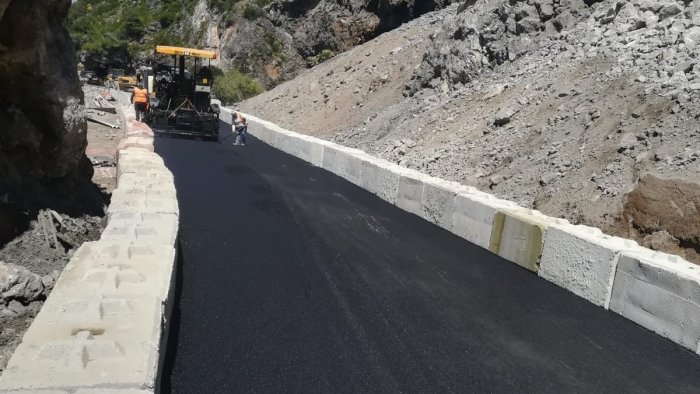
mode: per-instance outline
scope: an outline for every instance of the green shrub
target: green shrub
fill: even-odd
[[[257,19],[262,16],[263,16],[263,14],[262,10],[258,7],[249,3],[245,6],[243,13],[244,18],[253,21]]]
[[[308,62],[310,66],[314,66],[324,62],[334,57],[336,55],[335,54],[332,50],[328,49],[323,49],[319,54],[307,58],[307,62]]]
[[[261,84],[247,75],[235,69],[229,69],[224,75],[214,79],[214,83],[212,91],[215,97],[222,101],[223,105],[230,105],[256,95],[262,93],[264,90]]]

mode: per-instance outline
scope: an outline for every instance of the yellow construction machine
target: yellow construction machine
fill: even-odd
[[[150,94],[150,109],[147,119],[157,133],[194,136],[214,140],[218,139],[219,117],[218,107],[211,105],[211,89],[213,85],[213,78],[211,70],[211,60],[217,58],[217,53],[213,51],[169,46],[157,46],[155,52],[156,57],[160,60],[149,70],[142,72],[141,77]]]

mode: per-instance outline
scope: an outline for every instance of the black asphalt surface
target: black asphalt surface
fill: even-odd
[[[231,137],[223,144],[179,139],[157,138],[155,147],[175,176],[181,213],[179,299],[174,312],[164,383],[165,393],[435,393],[444,392],[513,393],[580,393],[605,392],[700,393],[700,357],[615,314],[595,306],[415,216],[406,213],[342,179],[252,139],[248,147],[230,146]]]

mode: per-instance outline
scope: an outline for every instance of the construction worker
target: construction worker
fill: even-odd
[[[132,93],[131,100],[134,105],[136,120],[140,122],[142,118],[142,114],[145,114],[148,106],[148,94],[147,90],[143,88],[143,83],[138,83],[137,87],[134,88]]]
[[[232,115],[233,120],[232,125],[232,131],[236,133],[235,140],[233,145],[239,145],[246,146],[247,120],[244,116],[240,111],[240,108],[236,108]]]

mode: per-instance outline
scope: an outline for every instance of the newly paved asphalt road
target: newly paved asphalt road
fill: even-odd
[[[526,271],[390,205],[343,180],[254,140],[246,148],[201,141],[158,138],[155,146],[175,175],[181,212],[179,300],[175,310],[164,387],[176,393],[332,393],[535,392],[568,393],[613,392],[700,393],[700,357],[612,313],[596,307]]]

